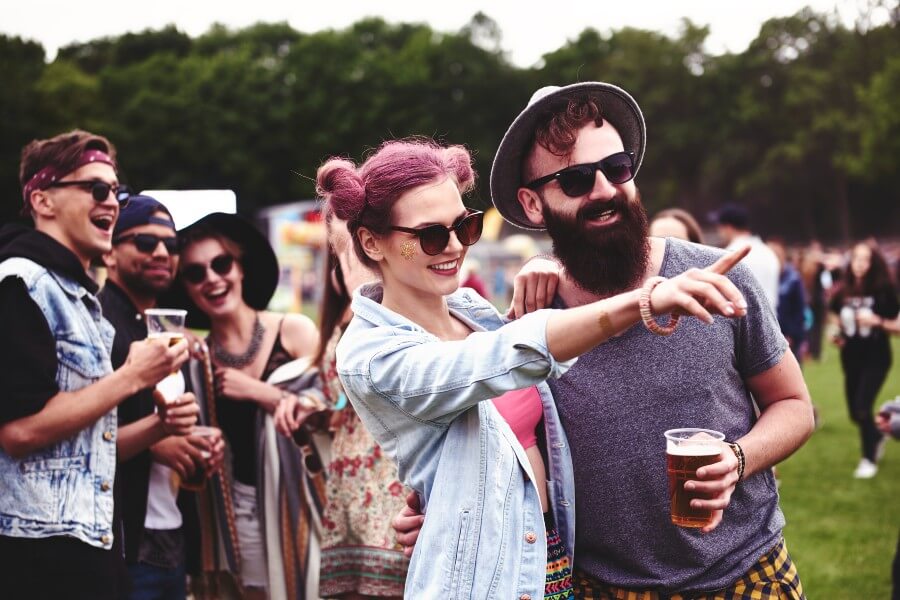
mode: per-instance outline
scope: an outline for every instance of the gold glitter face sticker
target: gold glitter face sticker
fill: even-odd
[[[413,239],[402,243],[400,247],[400,253],[403,258],[407,260],[412,260],[416,253],[415,249],[416,243]]]

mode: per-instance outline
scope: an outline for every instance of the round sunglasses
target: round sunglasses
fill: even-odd
[[[124,185],[113,185],[101,180],[76,180],[72,181],[59,181],[49,184],[49,188],[76,187],[89,191],[96,202],[104,202],[109,196],[111,190],[121,208],[127,204],[131,194],[129,188]]]
[[[589,163],[574,165],[548,175],[536,179],[528,183],[524,187],[534,190],[553,180],[557,180],[564,194],[570,197],[579,197],[585,195],[594,188],[597,170],[601,171],[608,181],[613,184],[623,184],[630,180],[634,177],[634,152],[623,151],[608,156],[594,163]]]
[[[208,265],[197,263],[191,263],[183,266],[181,270],[181,276],[187,281],[192,284],[200,284],[206,280],[209,268],[220,277],[228,274],[232,270],[235,260],[233,256],[229,254],[222,254],[213,258]]]
[[[134,234],[127,234],[113,239],[113,244],[117,245],[126,242],[131,241],[137,250],[146,254],[152,254],[161,242],[171,256],[178,252],[178,240],[176,236],[170,236],[164,237],[146,233],[136,233]]]
[[[482,233],[484,212],[479,211],[472,211],[450,227],[439,224],[435,224],[417,228],[411,228],[396,226],[391,226],[391,230],[417,235],[421,247],[424,253],[430,256],[434,256],[442,253],[450,242],[450,232],[455,232],[459,242],[465,246],[470,246],[479,240]]]

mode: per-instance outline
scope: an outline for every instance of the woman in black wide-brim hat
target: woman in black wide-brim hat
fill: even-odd
[[[213,540],[221,540],[230,572],[237,576],[244,598],[307,597],[308,585],[316,586],[317,571],[307,576],[307,563],[318,542],[310,539],[320,486],[321,469],[310,468],[309,448],[300,449],[288,439],[274,434],[271,416],[279,402],[308,387],[310,358],[317,352],[318,333],[313,321],[299,314],[282,315],[265,310],[277,285],[279,271],[277,260],[267,240],[251,223],[236,215],[214,212],[179,232],[181,251],[178,292],[184,293],[189,327],[209,329],[207,372],[213,374],[203,406],[208,423],[220,427],[227,442],[226,469],[209,487],[209,502],[218,530]],[[315,390],[301,393],[311,413],[325,408]],[[286,541],[281,531],[306,532]],[[205,550],[219,545],[203,544]],[[207,589],[210,598],[216,590]]]

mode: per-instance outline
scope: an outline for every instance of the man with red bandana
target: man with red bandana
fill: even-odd
[[[118,598],[121,592],[113,554],[113,493],[117,448],[116,406],[126,398],[159,382],[189,357],[186,342],[169,348],[163,343],[148,341],[132,344],[125,364],[113,372],[109,357],[115,330],[102,316],[95,283],[87,272],[91,262],[110,250],[113,228],[127,194],[119,186],[113,145],[105,138],[82,131],[72,131],[49,139],[33,141],[23,149],[20,170],[24,213],[33,219],[34,229],[11,224],[0,229],[0,378],[4,385],[0,400],[0,570],[4,594],[11,598]]]

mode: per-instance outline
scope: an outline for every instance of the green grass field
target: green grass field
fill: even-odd
[[[858,431],[849,420],[844,399],[842,373],[836,348],[829,345],[820,364],[810,361],[805,365],[806,380],[822,421],[821,426],[798,452],[779,467],[781,504],[787,520],[785,535],[790,552],[797,565],[807,596],[812,600],[877,600],[890,598],[890,570],[900,530],[900,441],[888,440],[885,455],[875,479],[857,480],[851,475],[861,455]],[[900,393],[900,341],[895,338],[893,347],[895,364],[879,396],[876,406]]]

